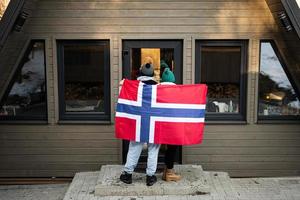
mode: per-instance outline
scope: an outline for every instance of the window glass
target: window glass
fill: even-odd
[[[247,72],[246,68],[247,64],[247,41],[221,40],[196,40],[195,47],[195,82],[207,84],[208,88],[206,108],[206,120],[221,121],[244,121],[246,117],[246,107],[247,87],[246,89]]]
[[[105,115],[107,120],[110,113],[109,88],[109,79],[110,75],[109,70],[109,48],[108,41],[63,41],[59,43],[59,71],[60,81],[59,85],[60,95],[60,113],[62,119],[77,119],[71,117],[74,116],[82,116],[81,119],[89,119],[88,115],[95,116],[91,118],[97,119],[97,114],[101,118]]]
[[[210,113],[239,113],[240,87],[239,89],[240,81],[241,55],[241,47],[234,47],[215,46],[211,47],[205,47],[201,48],[201,82],[208,84],[208,99],[206,112]]]
[[[65,89],[64,93],[65,101],[65,112],[104,112],[104,92],[103,88],[104,84],[104,50],[103,46],[89,45],[65,45],[64,50],[64,73]]]
[[[43,41],[35,41],[30,43],[29,49],[28,49],[21,65],[17,70],[11,83],[9,88],[1,102],[0,109],[0,118],[15,119],[21,119],[25,120],[38,118],[39,119],[46,119],[47,110],[46,97],[46,91],[45,68],[45,45]]]
[[[168,66],[172,72],[174,68],[174,49],[172,48],[132,48],[131,51],[132,59],[131,57],[132,62],[131,69],[131,79],[134,80],[138,77],[139,70],[141,66],[147,63],[152,64],[154,68],[154,78],[159,82],[164,69],[165,68],[160,66]],[[163,62],[167,64],[165,65],[166,64],[161,65]]]
[[[295,116],[300,114],[300,103],[299,98],[295,92],[290,81],[289,80],[287,75],[284,70],[283,66],[279,60],[279,58],[276,54],[272,45],[270,42],[261,42],[260,70],[259,79],[259,103],[258,116],[286,116],[290,115]]]

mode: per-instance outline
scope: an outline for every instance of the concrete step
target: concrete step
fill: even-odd
[[[172,195],[201,195],[210,194],[211,190],[209,183],[210,181],[206,179],[211,177],[206,175],[200,165],[177,165],[174,167],[176,172],[182,176],[182,180],[178,182],[166,182],[161,179],[162,173],[155,174],[159,181],[152,186],[146,186],[146,175],[143,173],[133,173],[133,184],[126,184],[120,181],[119,177],[124,167],[120,165],[106,165],[101,168],[95,188],[95,195],[98,196],[149,196]],[[224,174],[223,177],[227,177]]]

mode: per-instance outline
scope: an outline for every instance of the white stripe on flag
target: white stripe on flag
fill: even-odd
[[[150,121],[149,138],[149,143],[154,143],[154,138],[155,122],[180,122],[185,123],[183,122],[190,123],[200,123],[204,122],[204,118],[185,118],[167,117],[150,117]]]
[[[136,120],[136,129],[135,136],[136,140],[134,141],[139,142],[140,140],[140,128],[141,120],[141,116],[137,115],[130,114],[121,112],[116,112],[116,117],[122,117]]]
[[[129,105],[133,106],[137,106],[141,107],[142,105],[142,101],[143,85],[145,83],[139,82],[137,97],[137,101],[129,100],[120,98],[118,99],[118,103]]]
[[[190,104],[172,103],[158,103],[157,100],[157,85],[153,85],[152,90],[152,94],[151,105],[152,107],[161,108],[176,108],[193,109],[205,109],[206,105],[204,104]]]

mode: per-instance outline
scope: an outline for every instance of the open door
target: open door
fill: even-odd
[[[154,76],[159,83],[161,74],[163,71],[160,66],[161,61],[165,61],[174,74],[176,79],[176,84],[182,84],[182,68],[183,44],[182,40],[123,40],[122,44],[123,48],[122,50],[123,62],[123,78],[134,80],[137,78],[137,74],[140,67],[147,62],[151,62],[154,67]],[[138,169],[144,169],[146,165],[147,161],[147,152],[146,147],[142,152],[137,168]],[[158,160],[158,169],[162,167],[164,163],[164,156],[166,148],[163,144],[160,149]],[[129,142],[123,139],[123,163],[125,163],[127,155]],[[182,163],[182,152],[181,148],[180,148],[175,159],[177,163]]]

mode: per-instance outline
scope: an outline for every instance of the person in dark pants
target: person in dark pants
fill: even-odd
[[[177,145],[167,145],[167,148],[165,154],[165,168],[163,174],[162,179],[166,181],[179,181],[181,178],[181,176],[175,173],[174,168],[174,162],[177,150],[178,150],[179,146]],[[161,84],[164,85],[175,85],[175,77],[172,71],[167,67],[166,67],[163,72],[161,78]]]
[[[179,146],[177,145],[167,145],[167,149],[165,153],[165,166],[166,164],[163,174],[162,179],[166,181],[179,181],[181,178],[181,176],[175,173],[174,168],[174,162],[177,150],[178,150]]]

